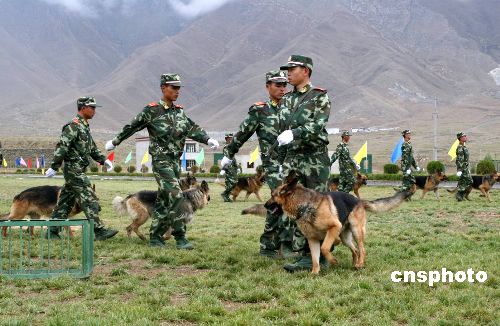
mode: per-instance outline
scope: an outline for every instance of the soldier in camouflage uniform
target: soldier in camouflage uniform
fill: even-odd
[[[221,193],[222,199],[223,197],[224,202],[232,202],[230,195],[232,190],[237,183],[239,166],[234,158],[233,158],[231,163],[224,166],[221,170],[220,174],[225,176],[225,189],[223,193]],[[233,134],[228,132],[225,136],[226,145],[230,143],[233,139]]]
[[[263,170],[266,175],[266,181],[271,191],[278,187],[281,183],[281,179],[279,175],[279,163],[277,159],[270,156],[269,151],[272,146],[276,141],[279,131],[279,120],[278,116],[279,110],[278,103],[285,93],[287,82],[286,74],[278,70],[267,72],[265,78],[266,84],[266,88],[269,94],[269,99],[265,102],[258,102],[252,105],[249,109],[248,115],[240,125],[239,130],[231,143],[225,146],[224,151],[225,156],[222,163],[233,160],[235,155],[243,145],[255,132],[258,138],[261,154],[262,166]],[[286,258],[293,254],[291,247],[292,235],[282,222],[283,222],[281,213],[277,215],[268,210],[265,224],[264,231],[260,238],[260,255],[272,258],[278,258],[278,250],[281,247],[282,256]]]
[[[312,86],[310,81],[313,65],[312,58],[299,55],[292,55],[289,59],[287,65],[281,67],[281,70],[287,70],[289,83],[294,86],[294,90],[284,95],[279,106],[279,119],[280,133],[277,138],[279,159],[282,164],[284,176],[288,174],[291,170],[295,170],[300,183],[307,188],[319,191],[327,191],[327,185],[330,169],[330,161],[327,148],[329,142],[326,127],[330,112],[330,101],[326,90]],[[296,226],[293,237],[293,249],[301,253],[301,257],[295,262],[284,266],[285,270],[292,272],[300,270],[311,270],[312,262],[309,248],[305,238]],[[325,266],[326,260],[321,256],[320,262]]]
[[[412,145],[410,141],[411,139],[411,131],[407,129],[402,132],[402,134],[404,141],[401,148],[402,152],[401,163],[401,169],[403,173],[402,186],[400,189],[401,192],[406,191],[413,189],[415,182],[415,177],[413,176],[411,168],[415,168],[418,173],[421,169],[418,167],[413,155]]]
[[[2,145],[0,141],[0,143],[0,164],[3,164],[3,158]]]
[[[206,132],[190,119],[186,114],[182,106],[174,104],[178,97],[181,85],[180,77],[176,74],[162,74],[160,81],[160,86],[163,96],[160,101],[150,103],[112,140],[106,142],[106,149],[111,150],[138,131],[147,128],[150,139],[149,152],[152,157],[152,168],[158,187],[158,194],[155,204],[150,231],[150,246],[164,247],[165,243],[162,237],[169,227],[172,226],[177,249],[193,249],[192,245],[185,237],[186,230],[180,209],[183,198],[179,182],[181,169],[179,163],[184,148],[186,137],[202,143],[208,144],[213,148],[219,147],[218,141],[209,137]]]
[[[331,164],[333,164],[338,158],[339,162],[340,177],[339,180],[338,190],[348,193],[352,191],[354,186],[355,180],[355,175],[354,171],[359,170],[359,166],[350,156],[348,145],[350,139],[351,133],[348,131],[344,131],[341,135],[342,141],[337,147],[331,158]]]
[[[64,175],[65,183],[62,189],[56,206],[51,217],[53,219],[67,219],[76,201],[78,201],[87,218],[94,220],[94,231],[96,240],[105,240],[114,236],[118,231],[105,228],[99,217],[100,208],[97,197],[92,188],[89,179],[84,173],[90,162],[89,157],[107,167],[109,172],[112,168],[112,163],[103,156],[98,149],[91,135],[88,120],[93,118],[97,105],[94,97],[82,97],[77,100],[78,113],[72,121],[64,125],[62,129],[62,134],[56,148],[51,166],[46,172],[46,177],[53,177],[64,161]],[[59,227],[51,227],[46,234],[46,238],[52,238],[59,239]]]
[[[472,185],[473,180],[469,169],[469,153],[468,148],[464,145],[467,140],[467,136],[464,132],[457,133],[457,139],[459,140],[459,144],[456,150],[456,160],[457,174],[456,174],[459,178],[457,188],[457,192],[455,196],[458,201],[463,201],[465,194]]]

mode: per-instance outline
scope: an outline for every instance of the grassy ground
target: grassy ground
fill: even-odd
[[[460,325],[497,324],[499,319],[499,269],[500,191],[492,192],[493,203],[488,203],[475,192],[472,202],[457,203],[443,190],[441,203],[430,194],[423,200],[415,199],[390,213],[368,216],[367,268],[355,272],[350,265],[350,254],[344,245],[334,250],[339,264],[315,277],[306,272],[288,274],[282,269],[283,261],[258,257],[258,240],[265,221],[259,217],[240,216],[241,209],[255,203],[255,197],[251,196],[251,202],[223,203],[220,198],[221,186],[211,184],[212,200],[207,208],[199,212],[189,227],[188,236],[196,247],[191,251],[178,251],[171,239],[166,249],[150,248],[136,237],[129,240],[123,230],[130,220],[115,216],[110,204],[113,197],[142,189],[155,189],[153,182],[101,180],[96,183],[103,210],[102,217],[106,224],[122,231],[109,241],[95,243],[95,269],[89,280],[76,280],[66,277],[47,280],[10,281],[0,278],[0,325],[48,324],[53,325],[93,324],[105,325],[176,325],[221,324],[258,325],[262,324],[291,325],[388,325],[423,324]],[[486,283],[463,283],[441,284],[430,287],[424,283],[391,283],[390,275],[393,270],[428,271],[443,268],[453,271],[480,270],[489,273]],[[13,195],[30,186],[46,184],[60,184],[60,180],[2,178],[0,182],[0,213],[8,211]],[[371,199],[392,194],[392,188],[371,187],[361,189],[362,196]]]

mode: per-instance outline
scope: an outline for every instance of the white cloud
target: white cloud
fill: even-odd
[[[174,10],[181,15],[189,18],[193,18],[217,9],[229,2],[234,0],[189,0],[185,1],[177,0],[169,0],[170,3]]]
[[[122,11],[127,11],[137,0],[39,0],[52,5],[59,5],[70,11],[78,13],[85,16],[97,16],[102,10],[111,11],[116,9],[120,9]]]

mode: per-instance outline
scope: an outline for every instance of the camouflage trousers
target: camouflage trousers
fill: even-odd
[[[403,170],[402,186],[400,190],[401,191],[407,191],[411,189],[415,183],[415,176],[411,173],[410,175],[406,174],[406,169],[404,172]]]
[[[293,230],[289,219],[284,214],[274,214],[268,210],[267,212],[264,229],[259,241],[261,250],[267,250],[274,251],[279,250],[282,243],[291,243],[293,238]],[[266,182],[270,188],[271,192],[279,186],[283,182],[279,174],[279,163],[274,163],[276,164],[268,165],[263,164],[263,168],[266,175]]]
[[[338,190],[344,192],[348,193],[352,191],[354,186],[355,180],[355,175],[351,173],[347,172],[345,173],[341,173],[339,179],[339,181]]]
[[[222,195],[229,196],[232,190],[236,184],[237,183],[238,175],[238,166],[235,159],[232,160],[234,161],[223,169],[226,171],[225,176],[225,189]]]
[[[171,226],[173,230],[172,234],[176,239],[184,237],[186,232],[186,226],[183,220],[180,208],[183,200],[182,191],[179,184],[180,172],[180,167],[177,160],[163,160],[159,161],[153,161],[152,166],[154,176],[158,185],[158,193],[154,208],[150,230],[150,239],[160,239]]]
[[[469,170],[464,170],[466,171],[462,171],[462,175],[459,178],[457,186],[457,196],[463,198],[463,197],[465,193],[472,184],[473,182],[472,177]]]
[[[327,192],[327,184],[330,173],[330,159],[326,150],[326,148],[324,153],[320,153],[308,155],[295,153],[292,155],[288,152],[283,165],[283,173],[285,177],[291,170],[295,170],[297,174],[299,182],[305,187],[316,191],[323,192]],[[309,253],[309,247],[306,239],[294,221],[289,220],[290,225],[290,231],[293,231],[293,237],[292,242],[293,250],[303,253]]]
[[[79,204],[87,219],[92,219],[94,222],[94,230],[105,228],[99,217],[99,212],[101,209],[96,195],[91,185],[90,181],[83,171],[84,169],[80,167],[72,167],[66,164],[65,163],[63,174],[64,175],[65,183],[62,188],[57,204],[53,211],[50,219],[67,219],[76,202]]]

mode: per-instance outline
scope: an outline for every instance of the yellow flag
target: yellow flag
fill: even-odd
[[[367,140],[364,144],[353,158],[357,163],[359,165],[361,164],[361,160],[366,157],[367,157]]]
[[[254,151],[250,153],[250,158],[248,162],[248,163],[252,163],[256,161],[258,159],[259,155],[259,148],[258,145]]]
[[[450,149],[448,153],[448,154],[451,158],[450,162],[451,161],[453,161],[456,157],[456,150],[459,144],[459,140],[457,139],[453,144]]]
[[[149,156],[147,151],[146,151],[142,159],[141,164],[141,165],[144,164],[149,161]]]
[[[4,157],[3,159],[3,163],[2,161],[3,167],[5,167],[5,169],[8,165],[6,160],[5,159]]]

